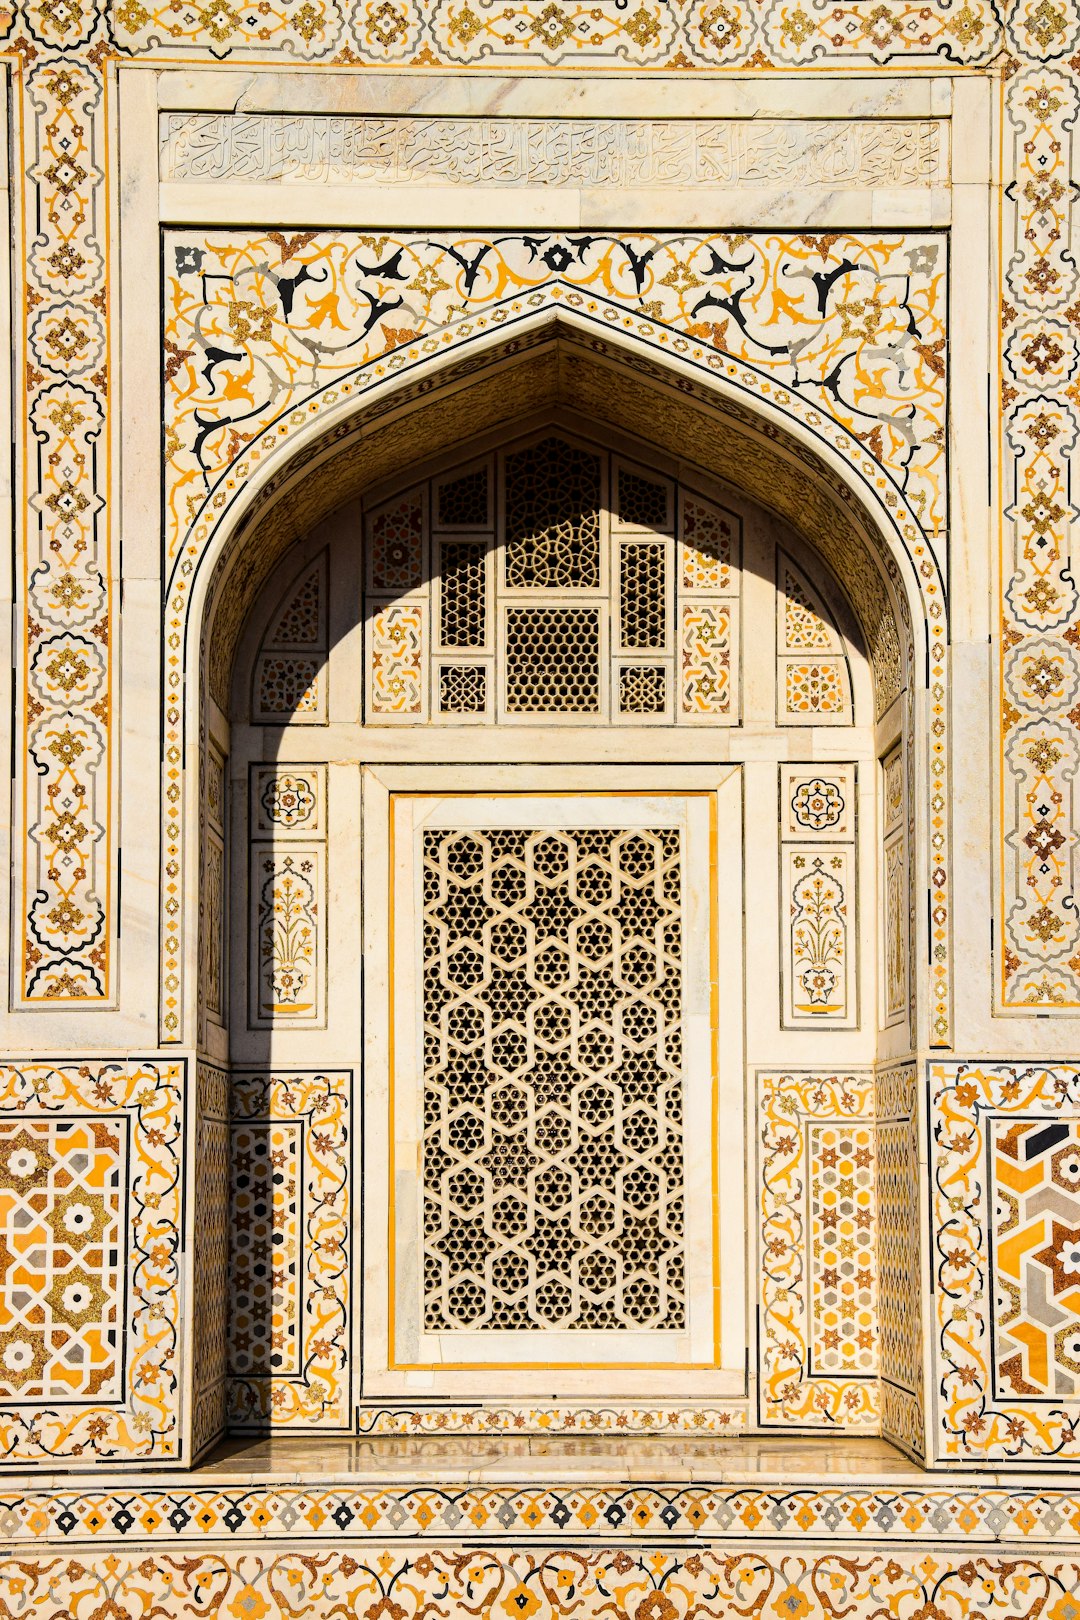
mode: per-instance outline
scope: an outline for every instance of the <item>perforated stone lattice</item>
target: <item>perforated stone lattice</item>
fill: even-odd
[[[600,585],[600,534],[599,513],[602,502],[600,457],[554,436],[507,455],[505,460],[506,544],[505,578],[508,588],[595,589]]]
[[[486,527],[488,519],[488,471],[485,466],[476,470],[445,481],[439,486],[436,507],[436,519],[439,526],[454,527],[472,526]]]
[[[599,713],[601,704],[600,675],[600,615],[598,609],[511,607],[506,613],[506,706],[508,713],[565,712]]]
[[[683,1174],[681,835],[677,829],[533,829],[424,832],[424,1318],[426,1329],[679,1329],[686,1323]]]
[[[483,648],[487,638],[485,543],[463,540],[443,540],[440,547],[440,639],[443,646],[450,648]]]
[[[462,719],[575,725],[644,721],[671,724],[737,720],[741,519],[661,473],[628,465],[609,451],[547,432],[398,495],[369,513],[366,621],[369,714],[376,719],[421,723]]]
[[[624,542],[620,547],[620,633],[622,646],[629,650],[664,649],[667,639],[667,549],[661,542]]]

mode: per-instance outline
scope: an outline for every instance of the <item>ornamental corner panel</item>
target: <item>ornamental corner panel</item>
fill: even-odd
[[[936,1281],[936,1373],[940,1388],[937,1449],[940,1460],[967,1463],[991,1460],[999,1466],[1074,1460],[1080,1453],[1075,1291],[1080,1281],[1080,1257],[1076,1245],[1080,1156],[1077,1149],[1080,1076],[1074,1067],[974,1063],[930,1066],[933,1267]]]
[[[183,1062],[40,1062],[0,1067],[0,1162],[3,1168],[4,1267],[0,1295],[1,1452],[6,1463],[54,1463],[84,1458],[122,1462],[178,1459],[183,1453],[181,1422],[184,1361],[182,1309],[184,1154]]]

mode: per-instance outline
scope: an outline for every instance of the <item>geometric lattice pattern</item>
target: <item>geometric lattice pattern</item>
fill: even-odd
[[[233,1073],[231,1104],[228,1408],[231,1428],[260,1431],[280,1425],[303,1428],[340,1429],[350,1421],[350,1337],[352,1188],[350,1175],[351,1073]]]
[[[828,627],[811,601],[809,592],[792,570],[787,569],[783,576],[784,650],[832,649],[833,638]]]
[[[230,1232],[232,1236],[229,1343],[231,1372],[238,1374],[296,1373],[298,1352],[301,1191],[298,1178],[300,1133],[295,1123],[252,1121],[234,1125],[232,1135]]]
[[[323,706],[320,685],[320,660],[315,657],[304,657],[281,653],[263,655],[258,663],[255,679],[254,710],[255,718],[289,720],[307,717],[319,718]]]
[[[0,1065],[0,1208],[4,1237],[0,1265],[0,1452],[9,1463],[49,1464],[59,1459],[182,1459],[187,1451],[181,1425],[183,1214],[186,1191],[185,1070],[183,1064],[133,1059],[61,1062],[45,1060]]]
[[[122,1118],[49,1120],[14,1118],[0,1120],[0,1399],[31,1400],[115,1399],[122,1390],[121,1300],[128,1133]]]
[[[992,1257],[996,1343],[996,1389],[1001,1396],[1066,1397],[1080,1394],[1080,1120],[1017,1120],[995,1119],[990,1132],[995,1194]]]
[[[507,455],[505,460],[506,522],[505,582],[508,589],[597,589],[600,583],[600,554],[601,458],[553,436]]]
[[[916,1072],[915,1067],[904,1062],[877,1072],[876,1162],[879,1362],[882,1381],[882,1432],[922,1456],[926,1445],[922,1395],[923,1325],[922,1242],[924,1200],[919,1161]]]
[[[372,523],[370,543],[370,569],[373,588],[387,590],[406,590],[414,588],[421,583],[422,558],[423,506],[419,496],[414,490],[379,513]]]
[[[488,672],[483,665],[465,665],[441,664],[438,671],[438,712],[460,716],[485,714],[488,704]]]
[[[316,723],[325,718],[326,688],[325,670],[327,610],[327,560],[325,551],[290,585],[279,602],[264,634],[255,668],[252,707],[254,720],[265,722],[300,721]]]
[[[292,585],[283,600],[263,639],[263,646],[269,648],[320,646],[325,641],[324,622],[327,609],[326,594],[326,556],[324,552]]]
[[[623,665],[619,672],[618,706],[621,714],[663,714],[667,707],[667,672],[664,665],[640,664]]]
[[[683,1170],[681,836],[676,828],[424,831],[424,1316],[426,1329],[676,1329],[686,1325]]]
[[[661,475],[631,470],[607,454],[549,433],[530,443],[497,452],[473,471],[410,491],[369,513],[366,626],[369,715],[383,721],[497,721],[713,723],[738,719],[738,638],[741,535],[739,518]]]
[[[506,706],[509,714],[546,713],[577,713],[596,715],[601,710],[600,679],[600,616],[596,609],[565,607],[508,607],[506,614]]]
[[[873,1125],[814,1124],[809,1126],[811,1363],[815,1371],[869,1373],[877,1371],[877,1258],[875,1250],[875,1178]]]
[[[1075,1460],[1080,1454],[1080,1383],[1075,1370],[1080,1253],[1077,1248],[1080,1121],[1080,1070],[1072,1065],[940,1063],[931,1066],[930,1129],[936,1366],[934,1379],[940,1389],[941,1460]]]
[[[221,1436],[226,1426],[226,1395],[228,1310],[222,1306],[229,1296],[230,1205],[229,1196],[229,1079],[225,1069],[200,1061],[196,1075],[196,1113],[197,1217],[194,1227],[192,1306],[193,1334],[191,1396],[191,1455],[196,1458]]]
[[[443,539],[439,549],[439,591],[440,611],[438,639],[444,647],[483,649],[488,640],[485,541]]]

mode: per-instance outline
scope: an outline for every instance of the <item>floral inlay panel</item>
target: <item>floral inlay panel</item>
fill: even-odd
[[[253,1029],[296,1024],[324,1026],[328,944],[326,912],[326,768],[316,765],[285,770],[256,766],[251,769],[250,790],[248,1027]]]
[[[944,239],[931,233],[855,236],[515,234],[464,239],[329,232],[245,236],[235,232],[169,232],[166,241],[166,493],[171,561],[229,464],[298,406],[339,404],[346,379],[354,393],[385,375],[386,357],[448,327],[464,339],[508,319],[511,302],[533,289],[560,284],[568,307],[594,316],[608,303],[638,312],[668,331],[671,352],[731,355],[775,378],[867,447],[932,540],[944,529]]]
[[[437,1607],[449,1613],[520,1614],[528,1620],[556,1620],[573,1615],[585,1620],[687,1620],[696,1615],[739,1611],[821,1620],[840,1614],[863,1620],[882,1614],[965,1614],[973,1611],[972,1588],[977,1582],[981,1613],[1035,1620],[1043,1614],[1066,1620],[1075,1605],[1080,1563],[1045,1554],[1018,1559],[998,1554],[974,1558],[927,1549],[886,1552],[803,1551],[752,1546],[684,1551],[622,1546],[515,1553],[497,1544],[472,1548],[433,1546],[417,1551],[373,1548],[358,1555],[328,1548],[311,1553],[267,1550],[154,1557],[55,1554],[0,1562],[0,1600],[12,1612],[39,1620],[55,1615],[59,1602],[72,1620],[87,1620],[102,1613],[187,1613],[195,1617],[303,1615],[305,1620],[327,1620],[342,1614],[417,1620]]]

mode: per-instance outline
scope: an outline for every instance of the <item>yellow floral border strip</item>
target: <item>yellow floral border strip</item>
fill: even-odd
[[[1018,73],[1003,82],[999,116],[1015,179],[1004,194],[1001,246],[1000,481],[1002,604],[1000,658],[1002,895],[998,985],[1003,1007],[1067,1011],[1080,1006],[1080,917],[1075,902],[1080,839],[1075,783],[1080,757],[1080,599],[1070,547],[1070,531],[1080,513],[1074,493],[1080,426],[1080,283],[1074,254],[1076,182],[1080,174],[1075,132],[1080,111],[1079,56],[1072,57],[1068,71],[1050,67]],[[1069,8],[1048,6],[1030,20],[1040,42],[1049,43]]]
[[[814,66],[833,60],[845,66],[883,63],[898,57],[911,62],[964,64],[988,59],[999,42],[998,15],[988,0],[953,0],[929,6],[910,0],[881,0],[871,8],[854,0],[786,0],[755,8],[741,0],[638,0],[624,6],[600,5],[591,0],[359,0],[347,9],[331,0],[267,0],[251,10],[230,4],[179,9],[160,0],[121,0],[112,7],[112,30],[117,46],[137,53],[200,50],[220,59],[262,57],[269,47],[291,62],[331,61],[344,66],[402,66],[647,71]]]
[[[55,1552],[0,1561],[0,1604],[10,1613],[36,1620],[62,1613],[76,1620],[107,1614],[177,1614],[257,1620],[280,1614],[323,1620],[342,1614],[366,1620],[418,1620],[434,1611],[555,1620],[572,1615],[581,1620],[685,1620],[731,1612],[797,1620],[871,1620],[874,1615],[913,1614],[932,1620],[975,1613],[1029,1620],[1070,1620],[1077,1610],[1080,1563],[1059,1556],[901,1548],[878,1552],[772,1548],[753,1542],[744,1546],[669,1550],[649,1546],[513,1551],[495,1544],[469,1550],[455,1546],[375,1547],[355,1550],[208,1552],[185,1557]]]

